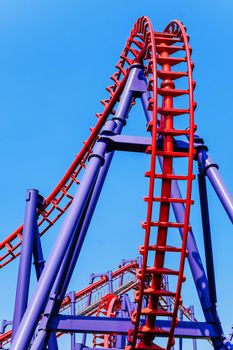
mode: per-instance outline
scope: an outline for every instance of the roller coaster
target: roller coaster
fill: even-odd
[[[24,223],[0,243],[0,269],[4,268],[19,256],[19,265],[14,312],[11,320],[3,320],[1,325],[0,349],[23,350],[59,349],[59,338],[70,332],[71,341],[69,348],[76,350],[98,348],[155,350],[197,348],[197,339],[209,342],[209,347],[220,350],[233,349],[233,345],[225,335],[216,307],[217,302],[206,181],[207,177],[232,223],[233,221],[233,201],[223,182],[216,163],[212,160],[203,139],[197,134],[194,113],[196,106],[194,98],[195,83],[193,76],[194,65],[191,59],[192,51],[184,24],[176,20],[169,23],[162,32],[155,32],[148,17],[141,17],[136,21],[116,66],[116,72],[111,76],[112,84],[106,88],[109,94],[108,98],[101,101],[104,111],[96,114],[97,121],[84,145],[63,177],[47,198],[42,197],[37,189],[27,190]],[[68,292],[69,283],[74,270],[112,160],[116,151],[129,152],[142,153],[148,161],[149,168],[143,169],[148,180],[148,191],[145,196],[146,216],[142,224],[145,240],[139,248],[139,257],[129,260],[123,259],[117,270],[104,273],[92,273],[87,287],[79,291]],[[206,267],[202,261],[190,221],[190,210],[194,202],[192,198],[192,184],[196,177],[193,170],[194,161],[198,162],[198,182]],[[189,266],[204,318],[200,323],[194,314],[194,305],[186,306],[182,299],[182,287],[185,282],[185,264]],[[137,101],[141,102],[148,136],[121,134]],[[47,233],[63,215],[64,219],[54,245],[46,262],[44,258],[41,236]],[[29,292],[32,260],[34,264],[37,280],[32,296],[29,301]],[[187,348],[184,342],[190,338]]]

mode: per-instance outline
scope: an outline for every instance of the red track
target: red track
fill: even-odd
[[[110,317],[115,316],[115,312],[118,302],[118,294],[114,291],[115,294],[109,297],[109,294],[103,296],[103,297],[99,303],[97,309],[95,308],[84,314],[89,316],[94,314],[97,316],[101,314]],[[75,299],[76,303],[77,303],[83,300],[91,293],[97,293],[107,285],[108,280],[106,276],[103,276],[97,281],[79,291],[75,293]],[[118,279],[121,275],[129,274],[136,275],[137,262],[135,261],[127,264],[114,271],[112,275],[113,281]],[[10,330],[0,335],[0,342],[1,346],[5,346],[10,342],[11,338],[12,330]],[[97,346],[97,338],[107,343],[111,348],[112,342],[112,335],[108,335],[104,336],[97,336],[93,338],[94,347]],[[125,288],[121,291],[119,295],[133,289],[138,290],[138,284],[126,282]],[[190,310],[186,308],[182,303],[179,307],[179,309],[187,319],[191,320],[192,318]],[[70,298],[68,295],[63,301],[61,307],[60,312],[64,312],[66,310],[70,307]],[[166,298],[161,297],[160,301],[161,306],[165,311],[168,307]],[[174,299],[170,297],[170,302],[174,305]],[[58,337],[62,335],[62,332],[57,334]],[[111,302],[114,298],[114,301],[111,305]],[[104,345],[98,344],[99,346]]]
[[[97,281],[79,291],[75,293],[75,301],[77,302],[83,299],[91,293],[93,293],[99,291],[100,289],[105,287],[108,281],[107,277],[103,276]],[[133,261],[123,266],[118,268],[117,270],[113,271],[112,275],[113,281],[125,274],[128,273],[135,275],[135,270],[138,266],[136,261]],[[0,345],[3,346],[10,342],[11,338],[12,331],[10,330],[2,334],[0,334]],[[70,307],[70,298],[68,295],[63,301],[60,310],[60,312],[66,311],[65,310]],[[133,282],[129,287],[130,288],[127,289],[132,288]],[[124,289],[124,293],[128,291]]]
[[[101,129],[109,115],[114,113],[114,107],[118,101],[127,79],[130,65],[136,62],[144,63],[148,83],[148,87],[152,94],[148,108],[152,113],[152,119],[148,126],[148,130],[152,132],[152,146],[148,147],[147,152],[151,157],[150,169],[144,175],[149,178],[149,189],[148,196],[144,199],[147,203],[147,216],[143,226],[145,233],[144,245],[140,249],[143,259],[142,269],[137,271],[140,287],[136,295],[138,307],[132,318],[135,327],[133,333],[129,335],[130,348],[150,349],[157,350],[165,348],[152,343],[154,339],[162,333],[167,336],[166,350],[170,350],[174,342],[174,329],[177,322],[177,314],[181,299],[181,289],[184,278],[184,265],[187,254],[186,245],[189,228],[189,217],[191,201],[191,185],[194,177],[192,167],[194,152],[193,144],[194,128],[194,115],[195,103],[193,97],[193,90],[195,86],[192,77],[193,65],[190,58],[191,49],[188,43],[188,38],[183,24],[177,21],[173,21],[165,28],[164,32],[155,32],[148,18],[142,16],[136,23],[116,66],[117,72],[111,77],[113,84],[107,88],[110,94],[109,99],[102,101],[104,108],[103,114],[97,114],[98,121],[80,152],[62,179],[45,201],[44,207],[38,214],[38,219],[41,235],[45,233],[65,212],[73,200],[74,187],[79,185],[79,178],[86,166],[86,162]],[[23,226],[21,225],[0,244],[0,248],[2,252],[0,268],[4,266],[20,254]],[[171,203],[181,203],[185,204],[185,217],[183,223],[175,223],[171,221],[170,209]],[[176,152],[173,148],[174,137],[185,135],[189,138],[189,152]],[[184,183],[185,190],[184,199],[170,197],[172,180],[178,180]],[[167,245],[168,239],[174,229],[183,228],[183,238],[179,247]],[[162,275],[171,275],[176,277],[176,286],[173,292],[161,289]],[[166,312],[159,308],[159,297],[172,296],[174,300],[174,306],[172,312]],[[165,334],[163,330],[154,327],[156,318],[171,317],[171,324],[170,331]],[[174,159],[186,159],[186,164],[181,175],[174,175],[172,170]],[[175,270],[165,266],[168,252],[173,254],[178,266]],[[155,179],[161,182],[161,193],[156,196],[155,189]],[[156,162],[158,155],[162,160],[162,172],[158,173]],[[145,315],[147,324],[143,327],[139,327],[140,315]],[[142,300],[144,296],[148,297],[149,303],[147,308],[142,309]],[[159,136],[163,142],[163,150],[157,150],[157,140]],[[179,97],[185,105],[180,108]],[[155,203],[159,204],[159,210],[155,210]],[[149,258],[149,252],[153,257],[153,263]],[[174,85],[177,79],[179,88]],[[178,119],[179,128],[175,127]],[[147,282],[150,278],[149,287]]]

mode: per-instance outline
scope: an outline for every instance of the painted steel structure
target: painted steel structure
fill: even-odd
[[[178,21],[170,22],[163,32],[155,32],[148,18],[142,17],[135,23],[117,64],[117,70],[111,77],[113,83],[107,89],[110,98],[102,101],[104,108],[103,112],[97,115],[98,121],[77,157],[52,193],[44,200],[36,189],[27,190],[24,223],[0,243],[2,268],[20,255],[17,287],[13,320],[3,322],[0,340],[3,348],[9,341],[11,350],[58,349],[57,336],[67,332],[71,332],[71,350],[94,347],[125,349],[157,350],[183,348],[183,338],[193,338],[193,349],[197,348],[196,338],[209,340],[214,349],[233,349],[233,345],[225,338],[216,308],[216,295],[206,183],[206,176],[217,194],[231,221],[233,222],[233,201],[220,176],[218,168],[209,155],[203,140],[195,132],[194,112],[196,105],[193,94],[195,86],[192,76],[194,66],[191,60],[191,49],[184,25]],[[114,272],[109,271],[105,274],[91,275],[91,284],[81,292],[66,294],[69,283],[77,261],[97,202],[115,151],[141,152],[150,159],[150,166],[145,173],[149,184],[146,198],[147,214],[142,226],[145,232],[144,243],[138,248],[142,259],[123,262],[120,268]],[[193,163],[194,159],[199,165],[198,180],[206,260],[206,273],[189,220],[192,201]],[[194,316],[193,306],[186,308],[182,305],[181,290],[185,281],[184,268],[186,260],[189,264],[206,322],[197,322]],[[141,101],[147,123],[148,137],[120,135],[136,99]],[[48,260],[45,265],[40,237],[66,212],[66,216]],[[34,262],[38,282],[30,302],[28,296],[32,258]],[[93,292],[108,283],[108,289],[100,300],[93,301]],[[85,308],[77,314],[76,307],[80,294],[85,300]],[[180,243],[172,245],[170,241],[177,230],[180,234]],[[134,276],[133,281],[124,281],[126,271]],[[75,332],[83,334],[82,342],[76,343]],[[94,334],[92,346],[87,340],[87,334]],[[71,312],[69,316],[62,313],[69,305]],[[134,301],[127,292],[135,289]],[[118,288],[113,286],[118,277]],[[175,346],[175,337],[181,338]],[[170,290],[167,281],[172,281]],[[12,324],[12,330],[5,331]],[[180,321],[177,313],[180,309]],[[72,195],[76,187],[76,195]],[[94,278],[100,278],[96,283]],[[185,316],[190,320],[183,320]]]

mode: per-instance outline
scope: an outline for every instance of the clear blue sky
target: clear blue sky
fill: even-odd
[[[194,76],[197,82],[196,97],[197,104],[196,119],[199,133],[203,136],[213,157],[218,164],[229,190],[233,193],[232,170],[232,137],[233,123],[232,112],[233,72],[231,63],[233,26],[232,17],[233,6],[231,0],[213,1],[183,1],[127,0],[109,1],[105,0],[29,1],[2,0],[0,7],[0,105],[1,127],[0,147],[1,171],[1,206],[0,237],[1,241],[23,221],[25,189],[32,187],[38,189],[46,197],[62,176],[89,134],[88,129],[96,123],[95,113],[102,110],[99,101],[107,95],[105,87],[109,85],[109,78],[135,20],[142,15],[150,17],[155,29],[161,31],[170,20],[177,18],[186,24],[193,49],[193,59],[196,65]],[[139,223],[145,218],[145,205],[142,198],[147,193],[147,183],[144,179],[145,164],[143,156],[118,154],[114,161],[79,261],[78,267],[69,289],[77,289],[88,283],[89,272],[98,272],[115,269],[122,257],[128,258],[137,256],[137,247],[142,241],[144,235]],[[233,239],[231,226],[214,193],[210,188],[210,202],[218,297],[218,308],[227,334],[233,322],[233,308],[231,303],[233,284],[231,273]],[[18,260],[1,271],[1,281],[0,319],[12,317]],[[127,128],[127,133],[143,134],[145,126],[144,117],[138,106]],[[192,221],[196,237],[202,251],[202,241],[200,221],[198,214],[198,197],[195,193],[196,206],[192,214]],[[47,257],[59,229],[59,225],[44,237],[45,253]],[[187,306],[197,300],[189,279],[184,289],[184,299]],[[203,318],[197,305],[197,317]],[[193,189],[197,193],[197,184]]]

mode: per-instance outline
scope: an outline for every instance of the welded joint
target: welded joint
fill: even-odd
[[[105,162],[105,157],[102,155],[95,153],[91,153],[88,158],[88,160],[89,162],[91,158],[98,158],[101,162],[101,166],[103,166]]]
[[[43,264],[43,267],[46,261],[44,260],[36,260],[38,261],[34,261],[33,264],[36,265],[42,266]]]
[[[124,118],[118,117],[113,117],[112,120],[115,121],[120,121],[123,125],[124,127],[127,123],[126,120]]]

